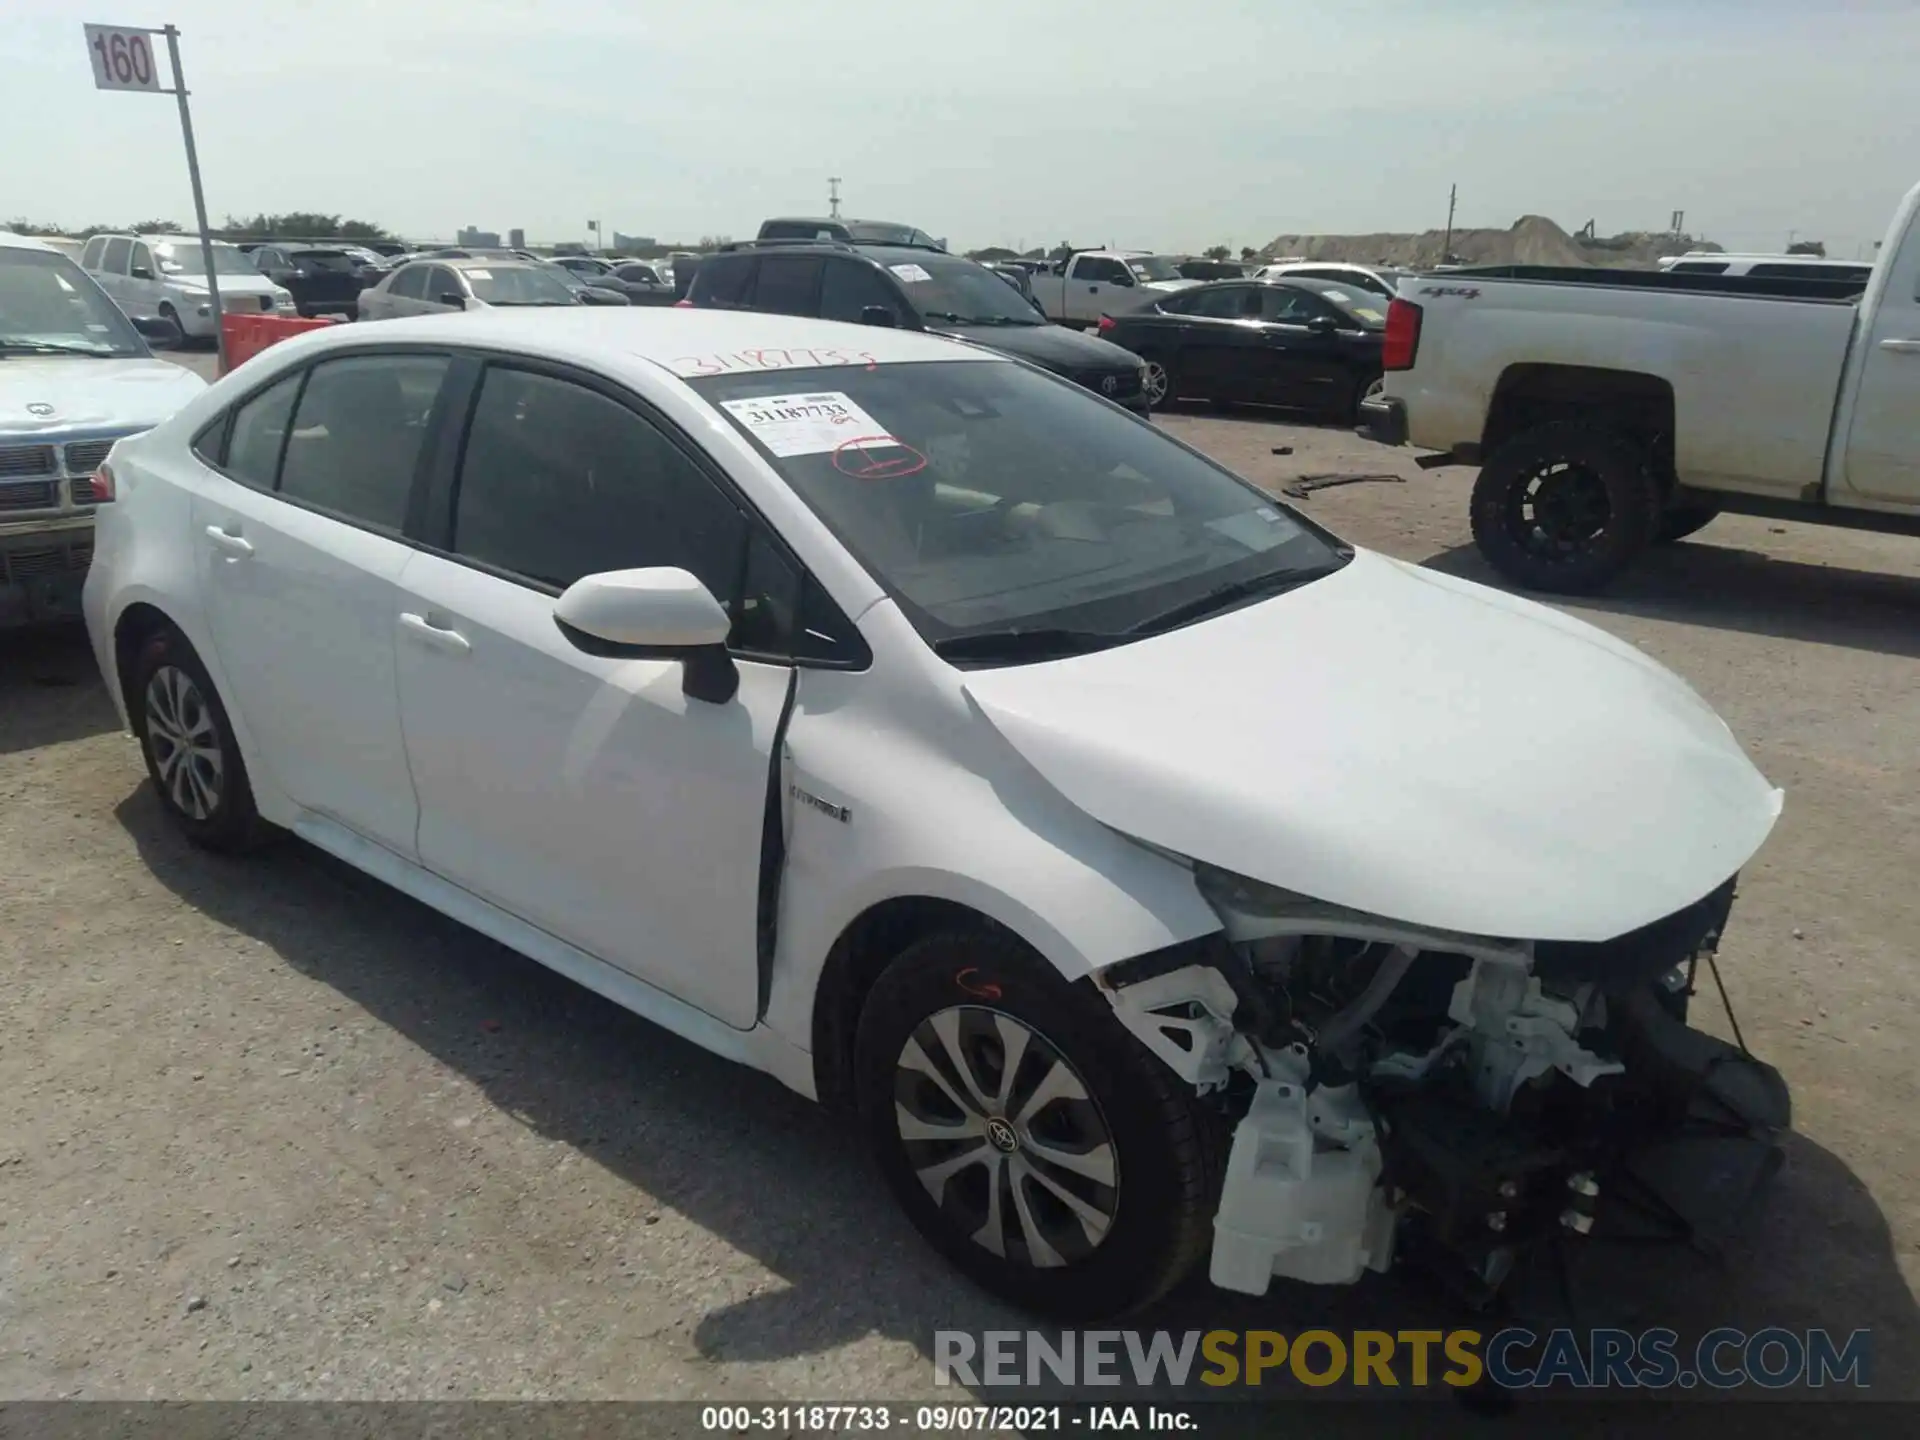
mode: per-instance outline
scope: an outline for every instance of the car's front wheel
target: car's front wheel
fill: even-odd
[[[200,659],[182,634],[168,626],[149,637],[138,652],[128,677],[128,709],[154,788],[171,821],[193,842],[211,850],[238,851],[256,844],[265,831],[256,811],[247,772],[227,714]]]
[[[1144,397],[1153,409],[1158,409],[1178,398],[1174,375],[1169,362],[1157,356],[1148,356],[1145,361],[1143,384]]]
[[[1009,937],[961,932],[928,936],[897,957],[871,990],[860,1017],[855,1044],[855,1080],[864,1126],[887,1180],[918,1230],[963,1271],[992,1292],[1029,1309],[1065,1318],[1091,1319],[1134,1311],[1171,1290],[1207,1251],[1218,1194],[1222,1127],[1180,1080],[1126,1031],[1098,995],[1067,982]]]

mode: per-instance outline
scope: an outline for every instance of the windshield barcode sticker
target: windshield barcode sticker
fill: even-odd
[[[903,281],[909,283],[927,282],[931,279],[929,272],[920,265],[913,263],[893,265],[889,267],[893,274]]]
[[[860,408],[844,392],[818,392],[721,401],[721,407],[754,438],[778,457],[831,453],[844,447],[857,448],[890,444],[886,429]]]

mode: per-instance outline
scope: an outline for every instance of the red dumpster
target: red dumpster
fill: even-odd
[[[266,348],[292,335],[309,330],[330,328],[335,322],[327,319],[310,319],[264,314],[230,313],[222,316],[222,325],[226,363],[223,371],[237,367]]]

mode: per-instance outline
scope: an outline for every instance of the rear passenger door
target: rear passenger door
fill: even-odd
[[[1255,399],[1258,391],[1259,339],[1257,323],[1260,287],[1230,284],[1197,292],[1185,320],[1181,388],[1187,394],[1221,400]]]
[[[399,607],[395,582],[412,551],[405,537],[416,470],[428,452],[448,355],[394,350],[326,358],[248,397],[193,442],[205,469],[191,521],[201,598],[226,703],[252,738],[258,777],[303,810],[332,820],[403,856],[414,856],[417,814],[402,737],[395,678],[394,616]]]
[[[818,315],[822,264],[822,258],[816,255],[790,255],[769,254],[761,256],[751,308],[757,311],[802,316]]]

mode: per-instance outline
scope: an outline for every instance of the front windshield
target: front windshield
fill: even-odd
[[[466,269],[465,275],[477,297],[488,304],[501,306],[516,305],[573,304],[573,292],[550,270],[519,264]]]
[[[887,269],[900,281],[920,317],[935,324],[970,324],[1011,326],[1034,326],[1048,323],[1019,292],[994,273],[972,262],[928,256],[889,264]]]
[[[152,247],[162,272],[171,275],[205,276],[206,272],[201,246],[194,244],[167,244]],[[216,275],[241,275],[257,277],[259,273],[251,256],[230,245],[217,244],[212,247]]]
[[[940,361],[704,376],[688,382],[747,436],[937,648],[952,649],[954,640],[1069,630],[1085,649],[1122,641],[1223,588],[1304,582],[1342,563],[1350,552],[1220,466],[1067,383],[1008,362]]]
[[[1147,256],[1143,257],[1128,257],[1125,262],[1128,268],[1138,281],[1145,283],[1178,280],[1184,278],[1180,273],[1177,259],[1165,256]]]
[[[134,356],[147,354],[144,342],[118,307],[66,256],[45,251],[0,246],[0,351],[64,351],[97,356]]]

